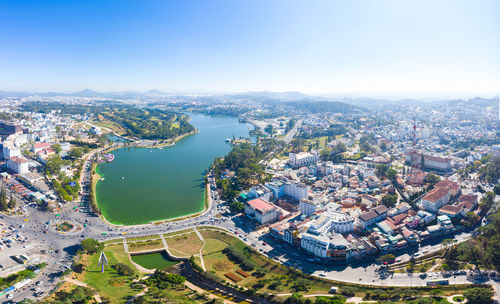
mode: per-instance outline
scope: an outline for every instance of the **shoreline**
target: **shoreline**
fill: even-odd
[[[119,223],[113,223],[107,219],[102,211],[98,214],[102,221],[109,226],[120,227],[145,226],[146,225],[158,225],[174,221],[179,221],[198,216],[204,213],[209,209],[211,205],[209,184],[205,182],[205,187],[203,197],[202,209],[192,213],[171,218],[153,220],[147,223],[131,224],[130,225]],[[153,146],[145,145],[120,145],[112,146],[101,151],[103,153],[109,153],[120,148],[132,147],[137,148],[162,148],[168,146],[173,146],[179,141],[192,135],[199,133],[198,128],[192,131],[178,136],[169,142]],[[95,163],[91,165],[96,173],[91,175],[91,193],[93,194],[98,210],[102,210],[99,206],[97,198],[97,185],[102,177],[98,172],[98,164]],[[93,177],[97,178],[95,182]],[[206,176],[208,175],[208,171]]]

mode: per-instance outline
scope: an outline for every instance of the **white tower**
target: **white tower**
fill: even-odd
[[[101,252],[98,263],[98,265],[101,265],[101,272],[104,273],[104,267],[107,266],[108,266],[108,260],[104,253],[105,252]]]

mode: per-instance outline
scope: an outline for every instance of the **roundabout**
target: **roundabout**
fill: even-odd
[[[76,222],[67,220],[57,220],[53,221],[48,224],[49,228],[49,229],[58,234],[63,235],[73,235],[79,233],[80,233],[84,230],[84,226]]]

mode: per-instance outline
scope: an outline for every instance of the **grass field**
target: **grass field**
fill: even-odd
[[[77,280],[83,281],[98,291],[101,297],[105,297],[111,300],[111,303],[125,303],[127,298],[140,291],[141,290],[133,290],[130,286],[131,281],[133,278],[118,275],[116,271],[110,267],[119,262],[128,265],[135,269],[130,262],[127,255],[123,252],[123,245],[110,245],[105,247],[104,251],[108,259],[109,264],[105,268],[105,272],[101,274],[101,268],[98,264],[99,254],[94,254],[83,258],[86,265],[85,271],[81,274],[77,276]]]
[[[127,242],[131,242],[147,240],[151,240],[160,239],[160,236],[158,235],[149,235],[151,236],[134,237],[127,238]]]
[[[165,238],[177,235],[181,235],[189,232],[193,232],[195,230],[191,229],[186,229],[184,230],[176,231],[168,233],[163,234],[163,235]]]
[[[132,260],[136,263],[147,269],[166,269],[178,263],[178,262],[171,260],[165,252],[159,253],[153,253],[149,254],[135,255],[131,256]]]
[[[184,257],[189,257],[195,254],[199,254],[200,251],[203,245],[203,241],[199,239],[195,232],[179,235],[166,238],[166,243],[167,241],[169,251],[175,256]]]
[[[128,242],[128,246],[129,252],[136,252],[148,250],[161,249],[165,247],[160,239],[155,239],[157,240],[151,240],[132,242]]]

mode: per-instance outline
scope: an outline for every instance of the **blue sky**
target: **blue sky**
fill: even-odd
[[[110,0],[82,1],[54,0],[44,1],[0,0],[0,90],[74,91],[86,88],[105,91],[158,89],[171,92],[236,92],[257,90],[286,91],[299,91],[307,93],[357,93],[364,94],[390,92],[408,94],[473,92],[500,93],[500,1],[383,0],[363,1],[276,1],[270,0],[234,1],[189,1]]]

